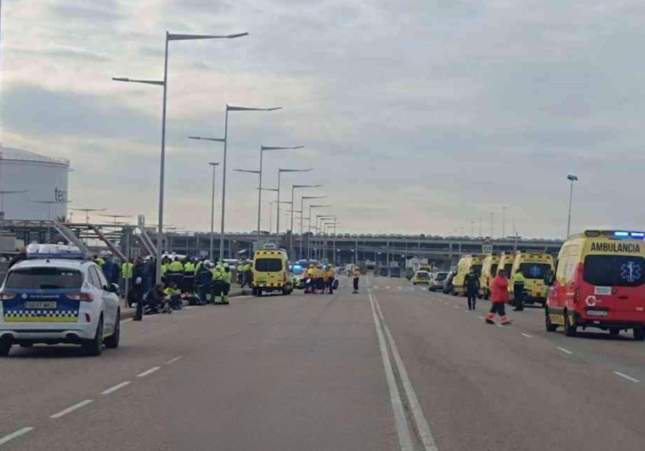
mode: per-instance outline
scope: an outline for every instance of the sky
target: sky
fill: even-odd
[[[501,236],[503,210],[506,236],[515,230],[523,237],[561,238],[565,234],[569,191],[567,173],[580,177],[574,191],[573,231],[594,225],[642,229],[645,225],[641,180],[644,169],[645,61],[641,56],[645,33],[645,3],[640,0],[262,0],[2,0],[2,56],[0,77],[0,143],[71,160],[70,207],[101,207],[113,213],[146,215],[148,223],[156,223],[158,192],[162,91],[159,87],[112,82],[112,76],[151,79],[162,78],[164,33],[251,33],[248,37],[232,40],[171,42],[169,61],[165,222],[184,230],[208,230],[210,222],[211,171],[207,162],[223,160],[222,144],[188,141],[187,135],[223,137],[225,104],[284,107],[276,112],[230,113],[228,168],[258,169],[260,145],[281,146],[305,145],[302,151],[265,152],[264,187],[276,187],[278,168],[313,168],[312,173],[283,175],[282,200],[289,200],[291,184],[319,184],[323,187],[300,192],[328,197],[317,202],[333,205],[317,212],[338,216],[339,232],[463,235],[490,233],[493,212],[493,236]],[[255,231],[257,218],[257,178],[251,174],[227,173],[227,231]],[[273,192],[264,192],[262,228],[268,230]],[[217,170],[217,197],[221,191],[221,169]],[[289,222],[283,215],[281,229]]]

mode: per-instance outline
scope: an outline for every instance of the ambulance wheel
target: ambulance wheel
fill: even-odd
[[[254,296],[258,296],[258,292],[257,288],[252,288],[252,295]]]
[[[105,343],[106,347],[111,349],[115,349],[119,347],[120,339],[120,311],[118,311],[117,314],[114,332],[111,336],[105,339]]]
[[[615,328],[611,328],[610,330],[609,328],[609,332],[611,336],[618,336],[620,332],[620,329]]]
[[[0,356],[2,357],[6,357],[9,355],[10,351],[12,345],[10,341],[6,339],[0,339]]]
[[[570,319],[568,312],[564,311],[564,325],[565,335],[571,337],[575,337],[577,334],[577,328],[576,326],[571,324]]]
[[[633,336],[634,340],[639,341],[645,341],[645,328],[641,327],[642,328],[635,328],[633,331]]]
[[[83,342],[82,347],[85,354],[91,356],[98,356],[102,353],[103,347],[103,319],[102,316],[99,320],[94,338]]]
[[[546,307],[545,310],[545,325],[546,329],[548,332],[552,332],[556,331],[557,327],[557,325],[552,323],[550,319],[548,307]]]

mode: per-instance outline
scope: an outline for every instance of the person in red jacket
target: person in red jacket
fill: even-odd
[[[495,324],[494,319],[496,314],[500,315],[502,325],[506,325],[510,324],[510,321],[506,315],[505,306],[509,299],[508,290],[508,280],[503,269],[499,269],[496,277],[491,281],[490,285],[491,295],[490,293],[491,304],[491,308],[485,319],[486,323],[491,324]]]

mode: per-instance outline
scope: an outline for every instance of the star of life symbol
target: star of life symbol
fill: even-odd
[[[629,283],[635,282],[641,279],[642,274],[642,270],[640,265],[632,261],[622,264],[620,270],[620,274],[621,278]]]

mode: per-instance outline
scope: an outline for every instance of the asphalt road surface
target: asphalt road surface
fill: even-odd
[[[146,317],[142,323],[124,322],[122,347],[95,358],[84,357],[73,347],[14,348],[11,356],[0,360],[0,449],[22,450],[502,450],[645,450],[645,346],[626,335],[611,338],[605,333],[586,333],[575,339],[544,331],[542,310],[536,308],[512,314],[512,326],[486,326],[482,316],[490,304],[480,300],[477,312],[466,312],[464,299],[431,293],[402,279],[364,277],[359,295],[344,285],[336,295],[302,295],[234,298],[230,306],[193,307],[174,314]]]

